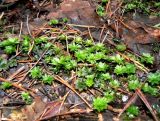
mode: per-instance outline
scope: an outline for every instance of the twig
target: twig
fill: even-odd
[[[81,25],[73,24],[67,24],[67,25],[76,27],[89,28],[102,28],[104,27],[91,26],[87,25],[89,26],[85,25]]]
[[[19,84],[13,83],[12,82],[12,87],[13,86],[23,91],[28,92],[28,89],[27,91],[24,87],[17,85]],[[0,81],[7,82],[11,83],[11,82],[6,79],[2,78],[3,77],[0,77]],[[33,97],[35,92],[32,90],[31,91],[33,92],[29,92]]]
[[[79,96],[86,104],[91,110],[92,108],[92,106],[79,94],[68,82],[64,80],[60,77],[59,77],[57,74],[54,78],[58,81],[65,85],[66,86]]]
[[[15,78],[16,75],[23,71],[23,70],[27,67],[23,66],[21,67],[15,72],[10,76],[8,76],[10,77],[6,79],[9,81],[10,81]]]
[[[19,83],[25,79],[26,77],[30,72],[39,62],[48,50],[49,49],[45,50],[45,51],[37,61],[28,71],[23,77],[22,79],[17,82],[18,83]]]
[[[93,38],[91,34],[90,28],[88,26],[88,30],[90,38],[93,40]]]
[[[151,113],[155,121],[159,121],[159,120],[156,115],[149,103],[140,89],[138,89],[137,88],[136,93],[141,99],[144,103]]]
[[[121,116],[124,111],[125,113],[125,111],[137,98],[138,97],[136,93],[135,92],[128,102],[124,107],[120,113],[119,112],[118,117],[120,117]]]
[[[101,43],[105,43],[104,42],[106,39],[108,35],[108,30],[107,32],[103,39]]]
[[[70,91],[68,91],[63,98],[62,102],[59,108],[59,113],[60,113],[62,106],[64,103],[68,95],[69,95]]]
[[[126,24],[121,20],[119,18],[118,21],[119,21],[127,28],[131,30],[136,33],[137,31]]]
[[[2,12],[0,16],[0,20],[1,20],[4,14],[4,12]]]
[[[29,26],[29,22],[28,18],[29,20],[29,15],[27,15],[27,18],[26,23],[28,32],[31,37],[32,37],[32,36]]]
[[[146,73],[148,73],[150,70],[142,65],[142,64],[132,58],[129,57],[117,51],[118,54],[122,56],[122,57],[135,63],[136,66],[140,69]]]
[[[99,38],[99,43],[101,39],[102,38],[102,34],[103,34],[105,28],[105,24],[104,24],[102,29],[101,30]]]

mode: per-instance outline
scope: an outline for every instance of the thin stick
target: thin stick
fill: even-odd
[[[76,27],[89,28],[87,27],[92,28],[102,28],[104,27],[91,26],[87,25],[89,26],[85,25],[81,25],[73,24],[67,24],[67,25]]]
[[[99,43],[102,37],[103,32],[105,28],[105,24],[104,24],[102,29],[100,33],[99,39]]]
[[[125,113],[125,111],[137,98],[138,97],[136,93],[133,94],[133,95],[127,103],[122,110],[118,115],[119,118],[121,116],[124,111]]]
[[[55,79],[65,85],[75,93],[83,100],[90,109],[92,109],[92,106],[79,94],[68,82],[64,80],[60,77],[58,75],[54,77]]]
[[[23,70],[27,67],[23,66],[21,67],[14,73],[10,76],[9,77],[7,80],[10,81],[15,78],[16,75],[23,71]]]
[[[0,16],[0,20],[1,20],[4,14],[4,12],[2,12]]]
[[[157,118],[155,113],[149,103],[140,89],[137,89],[136,92],[141,99],[144,103],[151,113],[155,121],[159,121],[158,118]]]
[[[27,15],[27,19],[26,23],[28,32],[31,37],[32,37],[32,36],[29,26],[29,22],[28,18],[29,20],[29,15]]]
[[[71,91],[68,91],[63,98],[62,102],[59,109],[59,113],[60,113],[62,106],[64,103],[67,97]]]
[[[27,91],[24,87],[17,85],[19,84],[13,83],[12,82],[12,87],[13,86],[23,91],[28,92],[28,89]],[[11,83],[11,82],[6,79],[2,78],[3,77],[0,77],[0,81],[7,82]],[[33,97],[35,92],[32,90],[31,91],[33,92],[29,92]]]
[[[93,40],[93,38],[90,31],[90,28],[88,26],[88,30],[90,38]]]
[[[18,83],[19,83],[25,79],[26,77],[30,72],[39,62],[48,50],[49,49],[45,50],[45,51],[42,55],[37,61],[29,70],[23,77],[22,79],[17,82]]]
[[[104,42],[106,39],[108,35],[108,32],[107,32],[103,39],[101,43],[105,43]]]

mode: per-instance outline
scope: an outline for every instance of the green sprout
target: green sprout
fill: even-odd
[[[128,116],[130,117],[128,118],[134,118],[138,116],[140,111],[139,112],[139,108],[137,106],[133,105],[131,105],[126,111]]]
[[[96,69],[99,71],[103,71],[103,72],[107,70],[109,66],[107,64],[100,62],[96,64]]]
[[[111,76],[109,73],[102,73],[100,77],[102,80],[111,80],[112,77]]]
[[[59,24],[59,20],[55,19],[51,19],[53,20],[50,20],[49,25],[55,25]]]
[[[111,56],[107,59],[110,59],[108,60],[115,63],[122,64],[124,63],[124,58],[123,58],[118,54],[114,55],[116,56]]]
[[[141,86],[140,82],[137,80],[131,80],[133,81],[129,81],[128,86],[129,90],[135,90]]]
[[[145,83],[142,88],[142,90],[146,93],[148,93],[154,96],[156,96],[158,93],[158,89],[150,86],[149,87],[148,83]]]
[[[8,38],[8,39],[1,42],[0,43],[0,47],[10,46],[14,46],[18,44],[19,43],[18,38]]]
[[[68,45],[68,49],[69,48],[71,52],[75,52],[79,50],[81,47],[82,46],[74,43],[72,43]]]
[[[82,44],[83,40],[80,36],[76,36],[78,37],[75,37],[74,42],[78,44]]]
[[[59,66],[60,64],[60,58],[56,57],[55,57],[51,59],[51,64],[55,66]]]
[[[6,46],[4,50],[5,53],[7,54],[11,54],[15,52],[16,51],[16,47],[14,46]]]
[[[142,63],[153,64],[154,60],[154,59],[155,58],[148,53],[143,53],[141,59],[141,61]]]
[[[34,67],[30,72],[30,74],[33,79],[40,78],[41,76],[41,71],[40,67]]]
[[[115,80],[113,80],[109,82],[109,85],[113,88],[117,89],[120,85],[119,81]]]
[[[4,52],[7,54],[11,54],[15,52],[16,52],[16,46],[19,42],[17,38],[8,38],[8,39],[1,42],[0,43],[0,47],[4,48]]]
[[[67,40],[67,35],[63,34],[60,34],[58,37],[58,39],[62,41],[63,40]]]
[[[7,59],[4,59],[0,57],[0,71],[5,70],[9,69],[8,68],[8,63]]]
[[[124,44],[120,44],[116,45],[116,48],[117,50],[122,52],[126,50],[126,45]]]
[[[106,49],[106,48],[104,44],[102,43],[96,43],[94,47],[96,49],[94,50],[101,51]]]
[[[160,84],[160,72],[158,71],[155,73],[149,73],[148,76],[148,81],[153,85],[155,85],[158,84],[156,85]]]
[[[88,87],[92,87],[94,83],[94,75],[87,75],[87,78],[85,82]]]
[[[46,43],[48,39],[46,36],[42,36],[38,38],[35,38],[35,43],[37,44]]]
[[[96,12],[100,17],[105,16],[105,11],[104,7],[99,5],[96,10]]]
[[[27,103],[25,104],[31,104],[32,100],[31,97],[28,92],[22,92],[21,95],[22,99]]]
[[[77,62],[75,60],[71,60],[66,62],[63,64],[63,65],[66,70],[70,70],[76,68],[77,66]]]
[[[104,92],[106,93],[104,94],[107,101],[107,103],[113,102],[115,98],[115,92],[113,91],[106,91],[108,92]]]
[[[62,19],[63,23],[67,23],[69,21],[68,18],[66,18],[66,17]]]
[[[106,109],[108,105],[107,103],[107,99],[104,97],[98,97],[94,99],[93,102],[93,108],[99,112],[100,112]]]
[[[12,84],[9,82],[2,82],[1,87],[4,91],[5,90],[11,88]]]
[[[91,39],[87,39],[85,42],[85,46],[90,46],[94,45],[93,40]]]
[[[109,1],[107,0],[102,0],[102,3],[107,3]]]
[[[80,61],[84,62],[87,56],[87,55],[86,51],[82,50],[78,50],[80,51],[75,52],[75,57],[76,57],[78,61]]]
[[[135,65],[128,63],[124,66],[120,65],[117,65],[114,70],[114,73],[118,74],[116,75],[130,74],[134,74],[136,72],[136,68]]]
[[[43,83],[51,85],[54,79],[52,76],[46,74],[42,76],[42,79]]]
[[[76,81],[76,89],[78,89],[80,91],[86,90],[87,88],[87,86],[85,82],[79,79]]]
[[[28,51],[30,46],[30,38],[28,36],[24,36],[22,42],[22,48],[24,51]]]

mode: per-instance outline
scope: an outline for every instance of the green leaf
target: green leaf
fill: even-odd
[[[125,111],[127,111],[127,115],[131,118],[137,117],[139,115],[139,111],[140,112],[138,107],[133,105],[132,105]]]
[[[102,73],[100,77],[102,80],[110,80],[112,78],[110,74],[108,73]]]
[[[78,61],[80,61],[84,62],[88,54],[83,50],[78,50],[80,51],[75,52],[75,57],[76,57]]]
[[[1,87],[4,91],[5,90],[11,88],[12,84],[9,82],[2,82]]]
[[[79,79],[76,81],[76,89],[80,90],[78,91],[82,91],[88,88],[87,87],[87,86],[85,82]]]
[[[155,58],[148,53],[143,53],[141,59],[141,61],[142,63],[153,64],[154,60],[154,59]]]
[[[9,66],[8,65],[8,61],[6,59],[2,59],[0,56],[0,71],[5,70],[7,70]]]
[[[81,47],[82,46],[74,43],[72,43],[68,45],[69,48],[71,52],[75,52],[79,50]]]
[[[30,72],[30,74],[33,79],[38,78],[42,77],[41,76],[41,71],[40,67],[34,67]]]
[[[141,86],[140,82],[137,80],[131,80],[133,81],[129,81],[128,86],[129,90],[135,90]]]
[[[15,52],[16,52],[16,47],[12,46],[5,46],[4,52],[7,54],[11,54]]]
[[[51,85],[54,79],[52,76],[45,74],[46,75],[42,76],[42,79],[43,83]]]
[[[136,68],[134,64],[127,63],[125,67],[126,69],[125,68],[125,73],[130,74],[135,74],[136,70]]]
[[[125,66],[119,65],[117,65],[114,70],[114,73],[118,74],[116,75],[120,75],[124,74]]]
[[[104,44],[102,43],[96,43],[94,47],[96,49],[94,50],[101,51],[106,49]]]
[[[155,72],[157,73],[149,73],[147,77],[148,77],[148,81],[153,85],[157,85],[160,84],[160,71]]]
[[[124,58],[123,58],[118,54],[114,55],[116,56],[109,56],[108,60],[109,58],[109,61],[116,63],[121,64],[125,63],[124,62]]]
[[[158,89],[150,86],[149,87],[148,83],[145,83],[142,88],[143,91],[152,95],[155,96],[158,94]]]
[[[94,99],[93,102],[93,108],[99,112],[100,112],[106,109],[108,105],[107,103],[107,99],[104,97],[98,97]]]
[[[113,88],[117,89],[120,85],[119,81],[115,80],[113,80],[109,82],[109,85]]]
[[[55,19],[51,19],[53,20],[50,20],[49,25],[55,25],[59,24],[59,20]]]
[[[103,71],[103,72],[107,70],[109,66],[107,64],[100,62],[96,64],[96,69],[99,71]]]
[[[55,66],[59,66],[60,64],[60,59],[58,57],[54,57],[53,59],[52,57],[51,64]]]
[[[136,72],[136,68],[134,64],[127,63],[125,66],[119,65],[116,66],[114,70],[114,73],[118,74],[116,75],[129,74],[134,74]]]
[[[67,62],[66,62],[63,64],[66,70],[70,70],[76,68],[77,66],[77,62],[75,60],[71,60]]]
[[[67,35],[63,34],[62,34],[58,36],[58,39],[62,41],[63,40],[67,40]]]
[[[92,87],[94,83],[94,75],[88,75],[86,76],[87,78],[85,82],[88,87]]]
[[[108,92],[104,92],[106,93],[104,94],[107,101],[107,103],[113,102],[115,98],[115,92],[111,91],[106,91]]]
[[[76,36],[78,37],[75,37],[74,42],[78,44],[82,44],[83,40],[80,36]]]
[[[120,44],[116,45],[116,48],[117,50],[122,52],[126,50],[126,45],[124,44]]]
[[[87,39],[85,42],[85,46],[90,46],[94,45],[93,40],[91,39]]]
[[[22,92],[21,96],[22,98],[26,103],[27,104],[31,104],[32,100],[28,92]]]
[[[35,43],[37,44],[46,43],[48,39],[48,37],[44,36],[42,36],[38,38],[35,38]]]
[[[0,47],[10,46],[14,46],[18,44],[19,43],[18,38],[8,38],[8,39],[1,42],[0,43]]]

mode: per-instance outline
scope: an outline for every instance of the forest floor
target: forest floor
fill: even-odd
[[[3,0],[0,5],[0,121],[38,121],[42,120],[61,121],[160,121],[160,16],[160,2],[154,0],[149,2],[133,0],[127,2],[119,0],[63,0],[64,1],[57,0],[53,1],[47,0],[28,1],[14,0]]]

